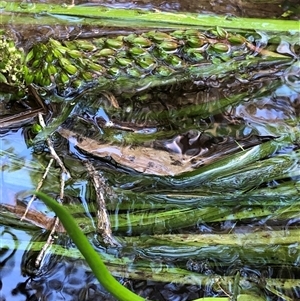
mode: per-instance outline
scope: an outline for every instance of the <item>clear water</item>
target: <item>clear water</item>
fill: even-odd
[[[98,96],[86,94],[68,122],[53,138],[55,147],[73,177],[66,184],[66,200],[83,229],[114,275],[130,289],[152,300],[193,300],[205,296],[225,296],[234,292],[234,280],[238,272],[242,278],[239,289],[268,300],[300,300],[299,276],[299,188],[299,124],[300,112],[299,63],[281,67],[268,73],[257,73],[255,82],[247,83],[240,78],[233,81],[203,83],[197,82],[160,88],[135,95],[131,98],[117,96],[121,109],[114,108],[105,95]],[[114,300],[97,282],[74,246],[63,232],[55,236],[55,245],[47,251],[39,270],[34,265],[38,250],[46,238],[54,216],[41,202],[35,200],[25,222],[19,220],[29,199],[23,197],[22,192],[34,189],[49,161],[49,154],[42,148],[28,146],[29,124],[15,130],[1,129],[1,179],[0,300],[71,300]],[[262,161],[250,166],[261,173],[235,169],[225,179],[204,169],[211,164],[217,164],[226,157],[273,140],[286,132],[290,140],[273,154],[279,160],[273,162],[274,171],[264,167]],[[96,231],[94,193],[83,162],[87,158],[106,179],[105,193],[114,237],[122,244],[122,248],[107,248]],[[153,2],[113,3],[107,1],[107,5],[154,8],[173,10],[205,11],[246,15],[246,10],[227,2],[199,7],[199,2],[157,3]],[[59,168],[54,164],[43,186],[43,190],[56,196],[59,191]],[[237,104],[211,111],[213,102],[242,92],[249,94]],[[131,147],[132,160],[128,164],[120,157],[107,158],[107,153],[126,153],[121,147]],[[287,44],[281,46],[281,51],[295,57],[299,56],[299,46]],[[78,147],[79,135],[91,138],[88,148]],[[203,103],[211,113],[207,116],[199,116]],[[101,140],[101,147],[91,143],[96,139]],[[5,99],[1,99],[3,109],[7,103]],[[196,242],[188,241],[192,233]],[[221,275],[225,282],[215,281]],[[165,234],[164,239],[152,234]],[[284,168],[285,174],[276,176]],[[85,106],[93,99],[94,105]],[[155,164],[165,167],[155,169]],[[103,153],[103,144],[108,149]],[[276,232],[280,237],[271,236]],[[90,155],[92,148],[97,150]],[[76,135],[65,131],[74,131]]]

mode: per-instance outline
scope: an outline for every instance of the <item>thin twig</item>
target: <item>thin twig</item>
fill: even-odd
[[[47,239],[47,240],[40,251],[35,261],[35,267],[38,268],[40,267],[41,262],[43,259],[47,250],[52,243],[53,245],[54,239],[54,234],[59,226],[60,224],[60,222],[58,218],[57,217],[53,218],[55,219],[52,229]]]
[[[54,160],[54,159],[51,158],[45,171],[36,188],[36,191],[39,191],[43,184],[49,172],[51,166]],[[33,195],[29,202],[23,215],[21,218],[21,222],[22,221],[25,219],[28,212],[33,202],[36,198],[36,197],[37,196]]]
[[[53,146],[53,144],[50,138],[47,138],[46,141],[48,147],[51,155],[52,156],[44,174],[38,185],[35,191],[39,191],[42,186],[47,175],[54,160],[58,163],[61,169],[60,186],[60,197],[59,202],[63,202],[64,195],[65,181],[71,177],[63,162],[57,154]],[[35,265],[38,269],[44,257],[46,252],[50,245],[54,242],[53,238],[54,234],[61,225],[59,219],[55,216],[53,226],[49,235],[43,247],[40,251],[36,259]],[[33,196],[28,204],[25,212],[21,219],[22,220],[26,215],[32,203],[37,197]],[[45,126],[44,120],[41,113],[38,117],[40,125],[44,128]]]
[[[62,171],[61,173],[60,182],[60,193],[59,202],[63,202],[64,197],[64,193],[65,181],[69,179],[70,178],[70,174],[66,168],[64,164],[60,158],[57,154],[49,137],[48,139],[47,137],[46,141],[52,157],[54,158],[50,160],[56,160],[56,161],[59,165]],[[54,241],[53,236],[54,234],[61,225],[59,220],[56,216],[55,218],[55,222],[45,244],[39,253],[36,259],[35,264],[36,267],[39,267],[41,262],[43,259],[45,255],[46,251]]]
[[[57,154],[53,146],[53,144],[50,138],[47,138],[46,141],[51,154],[51,155],[59,165],[62,171],[63,176],[65,180],[67,180],[71,177],[70,174],[64,165],[64,164],[60,158]]]
[[[113,237],[109,218],[106,207],[106,204],[104,196],[105,190],[106,185],[105,180],[101,174],[95,170],[94,166],[88,161],[86,160],[85,165],[92,180],[95,189],[96,195],[96,201],[98,206],[97,215],[97,228],[99,232],[102,236],[104,241],[106,244],[114,247],[117,246],[121,246],[119,242]]]

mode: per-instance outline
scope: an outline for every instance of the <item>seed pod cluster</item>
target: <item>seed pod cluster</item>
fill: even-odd
[[[0,32],[0,83],[3,83],[18,87],[21,89],[25,88],[23,74],[27,70],[23,70],[24,64],[24,59],[23,52],[15,47],[15,45],[13,41]]]
[[[72,87],[76,89],[90,81],[109,80],[122,77],[127,78],[145,78],[150,75],[161,77],[166,77],[182,72],[188,73],[189,67],[203,63],[211,63],[244,57],[250,52],[244,37],[227,33],[224,29],[217,28],[216,30],[204,33],[196,29],[186,30],[176,30],[172,32],[165,32],[154,30],[140,34],[130,34],[126,36],[105,37],[86,40],[76,39],[78,40],[59,41],[51,39],[46,43],[36,44],[27,54],[25,59],[26,67],[24,72],[26,84],[34,83],[44,87],[55,84],[60,92]]]

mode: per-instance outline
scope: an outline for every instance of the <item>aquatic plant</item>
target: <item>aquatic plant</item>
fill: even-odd
[[[108,24],[115,22],[122,24],[131,21],[133,25],[149,25],[165,29],[161,30],[142,29],[140,33],[111,35],[88,40],[82,39],[69,40],[54,38],[35,44],[25,52],[15,46],[12,38],[2,31],[0,42],[2,53],[0,68],[0,82],[15,87],[26,94],[26,86],[33,84],[44,95],[50,93],[48,100],[57,100],[57,94],[52,98],[52,88],[61,96],[75,95],[72,99],[59,98],[66,102],[60,118],[54,120],[40,138],[46,139],[68,116],[81,95],[76,95],[84,89],[107,90],[117,93],[134,93],[138,90],[192,80],[205,80],[212,76],[221,79],[239,71],[249,81],[248,70],[293,64],[294,56],[277,53],[277,48],[281,41],[281,35],[288,34],[292,46],[298,45],[297,34],[299,23],[295,21],[242,19],[237,18],[229,19],[216,17],[202,18],[198,15],[188,14],[178,14],[99,9],[80,7],[68,8],[63,6],[13,2],[6,5],[5,12],[22,12],[22,16],[49,13],[58,16],[69,15],[84,18],[82,25],[90,22],[92,16],[95,25],[104,15]],[[282,128],[275,125],[269,141],[244,150],[241,144],[238,152],[207,166],[172,177],[162,177],[158,175],[155,179],[158,190],[154,193],[151,188],[153,177],[145,175],[132,175],[131,182],[138,183],[136,192],[116,188],[116,192],[128,199],[134,199],[134,211],[130,202],[117,204],[124,211],[110,216],[118,240],[130,247],[143,251],[150,259],[156,259],[156,254],[167,259],[172,256],[171,250],[176,250],[176,256],[186,262],[192,251],[199,260],[212,255],[221,262],[226,253],[236,254],[247,264],[295,264],[299,253],[298,242],[298,229],[263,231],[239,234],[234,233],[199,235],[188,234],[178,235],[164,233],[186,227],[195,226],[199,220],[212,223],[225,221],[244,222],[250,219],[292,220],[299,213],[299,152],[295,150],[283,155],[277,153],[299,142],[298,120]],[[224,288],[240,300],[261,300],[261,297],[247,291],[246,287],[250,282],[254,291],[259,289],[266,290],[280,297],[284,294],[281,289],[291,291],[298,286],[298,280],[265,278],[258,280],[240,276],[209,276],[191,272],[181,268],[169,267],[166,272],[153,274],[148,262],[140,261],[127,273],[131,279],[148,279],[186,284],[207,285]],[[77,206],[68,205],[64,208],[42,193],[36,193],[60,218],[69,234],[80,250],[103,286],[120,300],[143,300],[120,285],[109,273],[122,277],[129,262],[128,258],[109,258],[106,263],[109,271],[77,225],[81,223],[85,234],[95,231],[90,219],[78,217],[73,221],[69,213],[75,214],[83,210]],[[216,102],[209,106],[199,105],[192,108],[199,118],[205,118],[221,108],[235,104],[247,94],[242,93]],[[264,30],[270,30],[270,45],[260,48],[253,43],[253,37],[240,29],[261,29],[263,21]],[[63,248],[55,243],[50,251],[54,254],[79,258],[77,250]],[[183,107],[171,116],[190,116],[191,107]],[[126,232],[138,235],[143,232],[144,237],[125,237],[119,234]],[[41,250],[41,243],[33,241],[31,245],[32,250]],[[239,292],[237,288],[243,281],[247,284]],[[10,223],[9,213],[1,211]],[[108,204],[109,210],[117,210],[112,204]],[[4,14],[2,21],[8,20],[8,15]],[[271,246],[276,245],[275,255]],[[208,297],[199,300],[213,300]],[[227,297],[215,300],[227,300]],[[162,112],[163,118],[168,113]]]
[[[137,301],[148,300],[141,297],[132,292],[120,284],[109,272],[102,260],[78,226],[78,223],[65,208],[52,198],[41,192],[33,192],[42,200],[55,212],[64,226],[67,232],[80,251],[94,273],[96,277],[103,286],[107,290],[120,301]],[[225,244],[232,243],[242,247],[244,244],[243,240],[265,244],[272,241],[272,244],[287,244],[287,239],[283,234],[284,231],[278,231],[281,233],[273,233],[271,237],[265,237],[265,234],[250,234],[249,238],[243,234],[239,236],[233,234],[225,235],[191,235],[184,234],[183,237],[177,235],[171,236],[165,235],[161,236],[162,239],[167,239],[168,246],[174,247],[169,239],[173,237],[175,243],[176,239],[180,245],[184,244],[188,248],[193,248],[194,245],[199,247],[201,240],[203,246],[208,244],[219,245],[223,244],[225,239]],[[241,279],[239,273],[234,277],[225,277],[219,278],[218,276],[212,277],[203,276],[190,272],[185,280],[184,274],[181,275],[182,280],[186,283],[196,284],[200,283],[209,285],[213,284],[222,287],[233,286],[234,295],[230,298],[238,298],[238,300],[246,301],[255,299],[258,300],[263,300],[265,299],[252,293],[238,293],[238,287],[242,281],[249,281]],[[265,279],[266,283],[266,288],[273,289],[276,293],[276,287],[280,286],[283,287],[287,281],[272,279]],[[193,301],[229,300],[229,297],[204,297]],[[180,270],[169,269],[169,277],[173,274],[180,277]],[[298,241],[297,240],[299,230],[290,236],[292,242]],[[145,265],[138,274],[142,273],[151,274],[151,270],[147,272]],[[140,245],[141,237],[135,242]],[[154,237],[156,241],[160,239],[159,235]],[[178,278],[174,278],[173,281],[178,282]],[[287,288],[292,284],[287,283]],[[219,241],[215,239],[219,236]],[[232,236],[232,238],[227,238],[227,236]],[[267,239],[267,242],[262,241]]]
[[[33,193],[43,200],[57,215],[75,244],[83,255],[89,265],[97,278],[103,286],[107,290],[120,301],[141,301],[145,299],[133,293],[129,290],[120,284],[110,273],[99,256],[94,249],[90,244],[86,237],[79,228],[77,223],[67,210],[53,199],[46,195],[41,192],[35,192]]]
[[[9,37],[7,37],[0,29],[0,83],[2,83],[13,86],[18,86],[21,91],[25,87],[24,76],[24,54],[22,50],[18,49],[15,45],[14,41]]]

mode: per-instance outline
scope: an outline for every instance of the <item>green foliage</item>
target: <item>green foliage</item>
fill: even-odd
[[[5,83],[13,86],[17,86],[24,89],[23,64],[24,59],[23,52],[19,49],[17,49],[12,39],[9,38],[0,32],[0,83]]]
[[[84,257],[99,281],[103,286],[107,290],[120,301],[143,301],[143,298],[133,293],[119,283],[110,273],[104,264],[102,260],[93,248],[87,239],[78,226],[75,220],[66,209],[55,201],[55,200],[40,192],[36,192],[34,193],[47,204],[56,214],[59,218],[68,233]]]
[[[65,24],[74,25],[74,20],[73,18],[68,21],[68,16],[76,17],[79,24],[107,26],[111,25],[116,26],[122,26],[135,28],[139,28],[143,26],[160,28],[181,27],[198,28],[219,26],[224,27],[251,30],[260,30],[281,32],[284,31],[299,31],[299,20],[283,20],[276,18],[271,19],[243,18],[236,17],[232,18],[227,18],[223,16],[218,16],[206,14],[192,13],[179,13],[166,12],[155,10],[144,10],[116,8],[109,8],[105,6],[88,6],[80,5],[72,6],[50,3],[36,3],[27,5],[27,3],[15,1],[11,1],[6,4],[5,11],[8,15],[4,15],[2,19],[4,22],[10,18],[9,13],[14,14],[14,22],[24,22],[24,18],[43,14],[43,18],[40,18],[41,23],[45,22],[45,12],[56,17],[47,19],[48,24]],[[291,15],[299,10],[297,7],[286,14]],[[63,16],[65,17],[59,18],[56,16]],[[19,12],[20,17],[16,17]],[[36,20],[36,25],[40,21]]]

